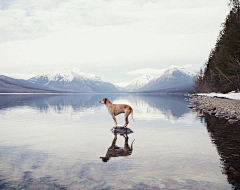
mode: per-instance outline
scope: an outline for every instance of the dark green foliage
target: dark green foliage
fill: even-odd
[[[196,75],[195,84],[195,92],[210,92],[210,91],[226,93],[233,90],[238,91],[240,88],[240,4],[239,0],[230,0],[229,5],[231,9],[229,14],[227,16],[225,21],[222,26],[223,28],[220,33],[215,46],[211,51],[202,75],[200,77]]]
[[[193,90],[195,92],[208,92],[211,91],[207,88],[209,88],[204,79],[204,76],[203,69],[201,68],[199,73],[197,73],[194,79],[194,83]]]

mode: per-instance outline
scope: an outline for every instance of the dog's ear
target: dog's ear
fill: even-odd
[[[107,98],[104,98],[104,104],[106,104],[107,100]]]

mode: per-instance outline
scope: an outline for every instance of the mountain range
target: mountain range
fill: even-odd
[[[55,90],[54,90],[44,86],[31,83],[26,80],[20,79],[16,79],[1,75],[0,76],[0,93],[39,93],[56,92],[60,92]]]
[[[45,86],[55,90],[61,90],[69,92],[81,92],[92,93],[97,92],[95,93],[114,92],[119,92],[119,90],[112,84],[108,82],[103,81],[101,78],[92,74],[87,74],[83,72],[80,70],[74,69],[74,70],[63,72],[65,73],[59,73],[59,72],[51,74],[47,74],[39,75],[28,80],[30,82],[36,84]]]
[[[126,92],[152,92],[167,93],[188,92],[192,91],[193,81],[193,75],[190,74],[183,69],[175,68],[169,68],[161,75],[150,75],[146,74],[130,82],[127,86],[120,88],[111,83],[103,81],[100,77],[92,74],[87,74],[78,69],[74,69],[69,71],[44,74],[36,76],[27,80],[10,78],[6,76],[0,75],[0,92],[5,93],[42,93],[51,92],[55,93],[59,92],[80,93],[103,93]]]
[[[175,68],[169,68],[161,75],[142,75],[141,77],[134,80],[128,85],[124,88],[128,91],[135,92],[161,92],[165,93],[172,92],[172,93],[177,92],[191,92],[193,87],[193,75],[188,72],[184,69],[182,69],[174,67]]]

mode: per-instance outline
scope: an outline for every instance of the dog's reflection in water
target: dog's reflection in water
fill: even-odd
[[[133,143],[135,139],[133,141],[131,144],[131,146],[129,146],[128,141],[128,136],[124,134],[125,135],[121,134],[125,139],[124,147],[118,147],[116,144],[117,138],[117,134],[114,134],[114,137],[111,145],[108,149],[105,157],[99,157],[101,158],[103,162],[108,162],[111,157],[119,157],[128,156],[132,154],[133,148]]]

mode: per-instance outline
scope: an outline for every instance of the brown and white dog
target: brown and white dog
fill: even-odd
[[[128,119],[128,115],[129,117],[130,113],[134,122],[133,115],[133,110],[129,105],[123,104],[113,104],[106,98],[102,98],[104,99],[100,101],[101,104],[105,104],[108,110],[108,111],[112,117],[115,123],[115,127],[117,127],[117,122],[115,116],[116,116],[122,113],[125,113],[125,124],[121,127],[125,127],[127,126],[129,122]]]

